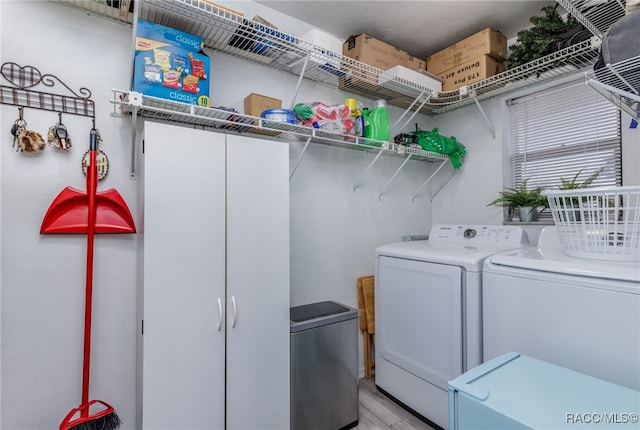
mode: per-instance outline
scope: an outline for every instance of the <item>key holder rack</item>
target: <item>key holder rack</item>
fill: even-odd
[[[51,74],[42,74],[39,69],[32,66],[21,66],[12,62],[4,62],[0,69],[0,74],[10,85],[0,85],[0,104],[4,104],[68,114],[90,117],[95,121],[95,108],[94,101],[90,99],[92,91],[83,87],[76,92],[56,76]],[[52,88],[58,83],[68,91],[68,95],[45,92],[34,89],[40,85]]]

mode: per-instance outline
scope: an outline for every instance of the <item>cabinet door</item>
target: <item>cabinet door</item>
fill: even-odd
[[[225,341],[224,324],[219,325],[218,300],[224,309],[225,258],[225,135],[147,122],[145,128],[144,181],[144,220],[140,237],[143,241],[143,272],[142,309],[144,333],[142,337],[142,428],[151,430],[172,429],[224,429],[224,355]]]
[[[289,217],[288,144],[230,135],[227,139],[227,379],[227,429],[288,429],[290,420],[289,397],[290,386],[289,381]],[[236,311],[234,319],[233,300]]]

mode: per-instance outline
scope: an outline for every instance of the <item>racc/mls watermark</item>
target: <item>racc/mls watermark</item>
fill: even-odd
[[[565,422],[569,424],[629,424],[638,423],[638,413],[614,412],[567,412],[565,415]]]

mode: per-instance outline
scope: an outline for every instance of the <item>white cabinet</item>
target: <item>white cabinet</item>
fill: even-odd
[[[147,122],[145,126],[141,184],[142,220],[139,313],[142,321],[139,348],[139,428],[151,430],[170,429],[289,429],[289,227],[288,144]]]

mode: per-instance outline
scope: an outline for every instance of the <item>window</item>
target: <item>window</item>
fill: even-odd
[[[562,179],[570,180],[577,176],[579,183],[600,170],[599,176],[592,182],[590,186],[620,186],[622,181],[621,128],[620,113],[614,105],[580,81],[567,84],[508,101],[511,124],[511,142],[512,182],[514,187],[519,187],[523,180],[527,180],[527,187],[559,188]],[[545,211],[544,215],[550,218],[549,212]]]

